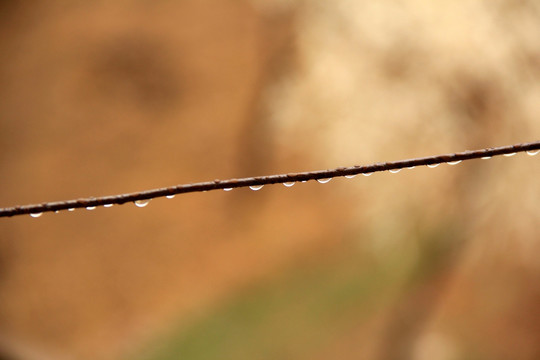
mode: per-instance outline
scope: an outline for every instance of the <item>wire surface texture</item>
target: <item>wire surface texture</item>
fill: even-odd
[[[249,187],[256,190],[265,185],[282,183],[289,186],[297,182],[304,182],[312,180],[323,182],[336,177],[350,177],[360,174],[368,175],[377,172],[388,171],[395,172],[402,169],[420,166],[435,166],[443,163],[456,164],[462,161],[504,155],[509,156],[519,152],[526,152],[530,155],[534,155],[540,152],[540,141],[517,144],[500,147],[490,148],[447,154],[382,163],[376,163],[362,166],[342,167],[333,169],[295,173],[280,174],[265,176],[223,180],[217,179],[213,181],[185,184],[133,193],[129,193],[110,196],[83,198],[73,200],[0,208],[0,217],[8,217],[27,214],[37,217],[46,212],[56,212],[64,210],[72,211],[79,208],[93,209],[98,206],[108,207],[133,202],[138,206],[143,207],[152,199],[160,197],[171,197],[177,194],[208,191],[221,189],[230,191],[234,188]]]

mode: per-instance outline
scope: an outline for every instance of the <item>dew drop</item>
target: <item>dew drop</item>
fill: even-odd
[[[325,178],[321,179],[317,179],[318,182],[324,184],[324,183],[328,183],[331,179],[332,178]]]
[[[345,175],[345,178],[350,179],[351,179],[357,176],[356,174],[354,175]]]
[[[38,218],[38,217],[42,216],[43,213],[41,212],[37,213],[30,213],[30,216],[34,218]]]
[[[150,201],[149,199],[144,199],[146,200],[137,200],[133,203],[138,207],[141,208],[147,206]]]
[[[441,164],[429,164],[431,165],[427,165],[427,167],[431,168],[435,168],[439,166]]]
[[[533,156],[537,155],[539,152],[540,154],[540,150],[530,150],[526,152],[528,155]]]
[[[462,162],[462,160],[456,160],[458,161],[452,161],[446,163],[449,165],[456,165]]]
[[[408,169],[413,169],[417,166],[410,166],[408,167],[406,168]]]
[[[172,199],[176,196],[174,195],[167,195],[166,198],[168,199]]]
[[[308,181],[306,180],[302,180],[301,183],[306,183]]]
[[[285,182],[282,184],[286,187],[291,187],[296,183],[294,182]]]
[[[394,174],[399,172],[402,170],[400,169],[391,169],[393,170],[389,170],[389,172]]]
[[[252,185],[254,186],[249,186],[250,189],[254,191],[257,191],[263,188],[264,185]]]
[[[223,188],[224,191],[229,191],[233,190],[233,188]]]
[[[67,210],[71,212],[75,210],[75,208],[69,208],[69,209]]]
[[[96,209],[96,206],[90,206],[86,207],[86,209],[90,211]]]
[[[107,204],[103,205],[105,208],[109,208],[113,206],[113,204]]]
[[[374,173],[369,172],[371,173],[362,173],[362,175],[367,177],[372,175]]]
[[[491,156],[485,156],[480,159],[486,160],[491,159]]]
[[[503,156],[508,157],[510,157],[516,155],[516,152],[513,153],[503,154]]]

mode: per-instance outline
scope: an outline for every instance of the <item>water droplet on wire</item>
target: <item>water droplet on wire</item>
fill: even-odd
[[[540,154],[540,150],[530,150],[525,152],[530,156],[534,156],[538,154],[539,152]]]
[[[89,206],[85,208],[90,211],[92,210],[95,210],[96,208],[96,206]]]
[[[75,210],[75,208],[69,208],[68,211],[71,212]]]
[[[229,191],[233,190],[233,188],[223,188],[224,191]]]
[[[317,179],[318,182],[322,184],[327,183],[332,179],[330,178],[324,178],[322,179]]]
[[[253,185],[248,187],[250,188],[250,189],[254,191],[257,191],[263,188],[264,185]]]
[[[109,208],[113,206],[113,204],[107,204],[103,205],[105,208]]]
[[[456,160],[458,161],[452,161],[446,163],[449,165],[456,165],[462,162],[462,160]]]
[[[374,173],[369,172],[371,173],[362,173],[362,175],[367,177],[372,175]]]
[[[291,187],[295,185],[295,182],[285,182],[282,184],[286,187]]]
[[[400,169],[391,169],[393,170],[389,170],[389,172],[394,174],[399,172],[402,170]]]
[[[345,178],[350,179],[351,179],[357,176],[356,174],[352,175],[345,175]]]
[[[172,199],[176,196],[174,195],[167,195],[166,198],[168,199]]]
[[[43,213],[41,212],[37,213],[30,213],[30,216],[34,218],[38,218],[38,217],[42,216]]]
[[[147,206],[149,204],[150,200],[151,199],[147,199],[143,200],[138,200],[134,201],[134,203],[137,207],[141,208]]]
[[[430,164],[426,166],[430,168],[435,168],[439,166],[441,164]]]
[[[513,153],[503,154],[503,156],[508,157],[510,157],[516,155],[516,152]]]
[[[491,159],[491,156],[485,156],[480,159],[486,160]]]
[[[406,168],[408,169],[413,169],[417,166],[410,166],[408,167]]]

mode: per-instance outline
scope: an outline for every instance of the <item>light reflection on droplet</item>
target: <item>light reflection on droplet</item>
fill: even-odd
[[[253,185],[248,187],[250,188],[250,189],[254,191],[257,191],[263,188],[264,185]]]
[[[172,199],[176,196],[174,195],[167,195],[166,198],[168,199]]]
[[[441,164],[430,164],[426,166],[430,168],[435,168],[439,166]]]
[[[233,188],[223,188],[224,191],[229,191],[233,190]]]
[[[295,182],[285,182],[282,184],[286,187],[291,187],[295,185]]]
[[[394,174],[399,172],[402,170],[400,169],[391,169],[393,170],[389,170],[389,172]]]
[[[486,160],[491,159],[491,156],[485,156],[480,159]]]
[[[508,157],[512,157],[512,156],[516,155],[516,152],[513,153],[503,154],[503,156]]]
[[[318,182],[322,184],[327,183],[332,179],[330,178],[324,178],[322,179],[317,179]]]
[[[410,166],[408,167],[406,168],[408,169],[413,169],[417,166]]]
[[[374,173],[369,172],[371,173],[362,173],[362,175],[367,177],[372,175]]]
[[[538,154],[539,152],[540,154],[540,150],[530,150],[525,152],[530,156],[534,156]]]
[[[69,208],[68,211],[71,212],[75,210],[75,208]]]
[[[38,218],[38,217],[42,216],[43,213],[41,212],[37,213],[30,213],[30,216],[34,218]]]
[[[149,199],[145,199],[143,200],[137,200],[133,203],[138,207],[141,208],[147,206],[149,204],[150,200]]]
[[[301,183],[306,183],[308,181],[306,180],[302,180]]]
[[[89,206],[85,208],[90,211],[92,210],[95,210],[96,208],[96,206]]]
[[[350,179],[351,179],[357,176],[356,174],[354,175],[345,175],[345,178]]]
[[[113,204],[107,204],[103,205],[105,208],[109,208],[113,206]]]
[[[462,160],[456,160],[458,161],[452,161],[446,163],[449,165],[456,165],[462,162]]]

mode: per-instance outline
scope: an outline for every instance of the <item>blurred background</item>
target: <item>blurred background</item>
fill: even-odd
[[[357,165],[538,140],[540,136],[540,4],[534,0],[382,1],[163,0],[83,1],[39,0],[30,2],[0,1],[0,207],[130,192],[182,183]],[[313,181],[290,188],[275,184],[256,192],[245,189],[188,194],[171,199],[156,199],[143,209],[130,204],[111,208],[8,218],[0,220],[0,360],[84,359],[145,360],[161,359],[540,359],[540,186],[540,158],[519,154],[510,158],[504,157],[348,179],[340,178],[323,185]]]

